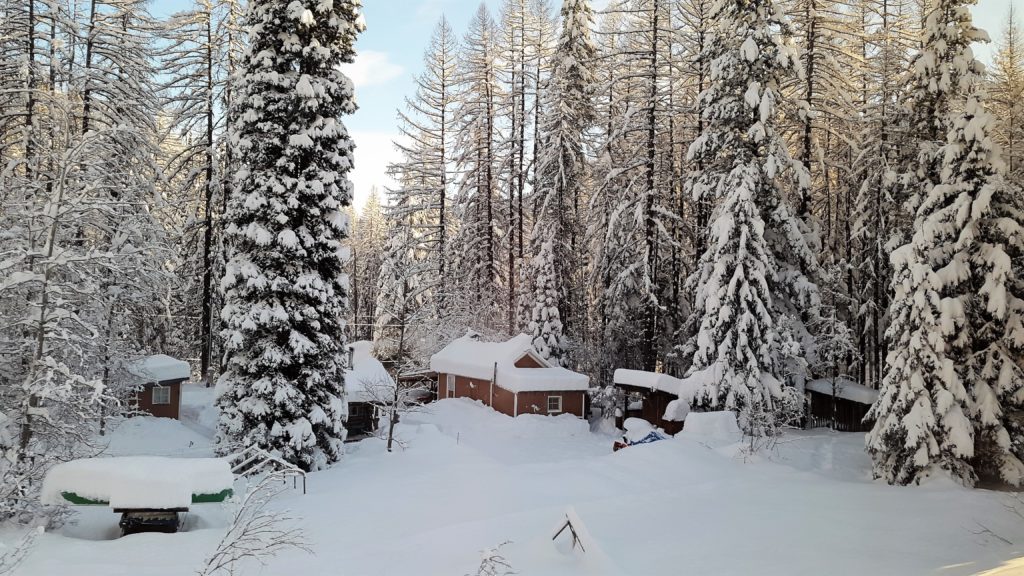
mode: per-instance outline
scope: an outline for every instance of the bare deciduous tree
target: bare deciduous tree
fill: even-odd
[[[217,576],[241,573],[239,564],[246,559],[255,559],[264,565],[281,551],[295,549],[311,552],[302,530],[296,526],[297,519],[285,511],[270,510],[267,505],[285,488],[284,477],[278,472],[263,477],[243,498],[228,530],[212,554],[197,573],[198,576]]]

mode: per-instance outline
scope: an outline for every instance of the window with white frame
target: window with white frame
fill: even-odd
[[[562,412],[562,396],[547,396],[547,409],[548,413],[558,413]]]
[[[446,398],[455,398],[455,376],[452,374],[446,374]]]
[[[152,405],[168,405],[171,401],[170,387],[156,385],[152,389]]]

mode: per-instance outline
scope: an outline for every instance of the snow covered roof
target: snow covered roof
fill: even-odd
[[[589,387],[589,377],[561,367],[552,367],[537,354],[528,335],[521,334],[503,342],[483,342],[474,334],[468,334],[450,343],[430,359],[430,369],[438,373],[453,374],[470,378],[489,381],[496,376],[496,385],[513,392],[585,390]],[[516,368],[515,363],[528,354],[542,367],[538,368]]]
[[[349,347],[353,349],[352,365],[345,375],[346,399],[351,402],[367,402],[373,399],[373,395],[368,392],[367,386],[383,386],[392,387],[395,381],[383,365],[372,353],[373,343],[369,341],[350,342]]]
[[[193,495],[214,495],[233,488],[234,478],[227,460],[216,458],[172,458],[148,456],[93,458],[75,460],[53,466],[45,477],[40,501],[45,504],[68,504],[63,493],[71,493],[81,498],[108,503],[111,508],[154,508],[158,509],[185,508],[191,506]]]
[[[163,354],[158,354],[136,360],[127,366],[128,372],[148,382],[160,382],[172,380],[187,380],[191,375],[191,369],[189,363]]]
[[[513,366],[503,366],[499,364],[497,379],[496,383],[501,387],[512,392],[553,391],[580,391],[589,389],[589,377],[562,367],[530,368],[520,368]]]
[[[872,389],[848,379],[840,378],[836,380],[836,397],[864,404],[873,404],[877,399],[879,394],[877,390]],[[832,380],[828,378],[810,381],[805,384],[805,389],[818,393],[831,396],[833,392]]]
[[[533,349],[530,337],[523,333],[504,342],[483,342],[474,334],[468,334],[453,341],[431,357],[430,362],[431,370],[441,373],[450,373],[476,379],[489,380],[493,377],[495,363],[501,366],[512,365],[526,354],[530,354],[543,366],[549,365],[535,353]]]
[[[688,403],[692,401],[697,392],[704,384],[704,379],[700,377],[690,377],[682,379],[676,378],[666,374],[627,369],[616,369],[613,378],[614,383],[624,385],[662,391],[674,395]]]

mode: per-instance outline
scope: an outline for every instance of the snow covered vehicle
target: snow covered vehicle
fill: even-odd
[[[57,505],[108,506],[121,515],[119,523],[123,535],[145,532],[175,533],[180,527],[180,514],[188,511],[191,505],[222,502],[233,493],[234,477],[228,459],[208,458],[176,458],[141,456],[79,459],[56,465],[48,472],[44,481],[41,499],[44,504]]]
[[[669,437],[660,431],[654,428],[652,424],[640,418],[627,418],[624,422],[623,426],[625,430],[621,440],[613,442],[613,452],[634,445],[650,443],[666,439]]]
[[[123,512],[119,523],[122,536],[138,533],[148,532],[175,533],[180,525],[179,510],[131,510]]]

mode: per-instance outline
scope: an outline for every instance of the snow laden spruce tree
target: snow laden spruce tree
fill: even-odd
[[[968,486],[983,477],[1019,486],[1024,478],[1020,443],[1014,446],[1015,419],[1024,404],[1024,377],[1019,361],[1024,343],[1024,288],[1012,262],[1021,257],[1024,216],[1021,211],[1021,191],[1002,181],[1003,164],[993,141],[991,120],[981,105],[983,66],[972,57],[971,42],[987,39],[986,34],[973,26],[967,1],[942,0],[927,17],[924,47],[913,69],[916,88],[910,110],[915,118],[921,116],[920,108],[935,116],[915,133],[919,143],[918,180],[910,198],[918,198],[913,238],[893,255],[895,295],[889,337],[892,347],[880,397],[869,415],[876,422],[866,442],[874,461],[874,474],[894,484],[916,483],[940,470]],[[943,142],[935,143],[935,133],[944,135]]]
[[[583,138],[592,120],[592,98],[594,87],[593,63],[595,48],[590,37],[593,14],[588,0],[564,0],[561,10],[562,28],[557,52],[553,58],[552,71],[540,128],[543,134],[538,153],[538,188],[540,208],[531,239],[532,259],[529,270],[533,292],[532,307],[527,323],[537,350],[554,365],[565,365],[566,345],[563,334],[563,321],[583,323],[584,310],[573,305],[567,295],[580,293],[576,287],[582,277],[580,205],[585,202],[586,165]]]
[[[363,27],[359,0],[261,0],[250,3],[248,17],[250,45],[239,78],[236,121],[233,137],[240,165],[226,214],[229,257],[221,287],[225,292],[224,323],[228,358],[225,372],[219,380],[220,439],[223,452],[255,444],[307,470],[322,468],[339,458],[344,437],[343,371],[346,356],[343,318],[347,302],[344,241],[350,226],[344,210],[350,203],[351,185],[345,176],[352,167],[353,144],[339,118],[355,110],[352,84],[339,70],[339,65],[354,61],[354,40]]]
[[[784,78],[795,73],[796,53],[784,43],[779,33],[788,29],[784,18],[770,0],[721,0],[712,10],[711,18],[718,23],[702,56],[709,63],[710,84],[700,95],[706,127],[689,149],[689,160],[706,168],[690,186],[696,201],[716,203],[706,250],[688,281],[694,297],[694,314],[683,356],[692,359],[688,374],[705,382],[694,402],[702,407],[737,411],[741,428],[751,436],[770,435],[799,411],[799,396],[785,384],[786,374],[801,374],[806,366],[800,337],[806,332],[800,316],[814,313],[819,301],[817,288],[807,275],[818,267],[808,243],[806,227],[795,215],[783,195],[780,181],[784,171],[793,170],[799,185],[806,185],[805,170],[788,156],[785,143],[776,131],[776,105]]]

